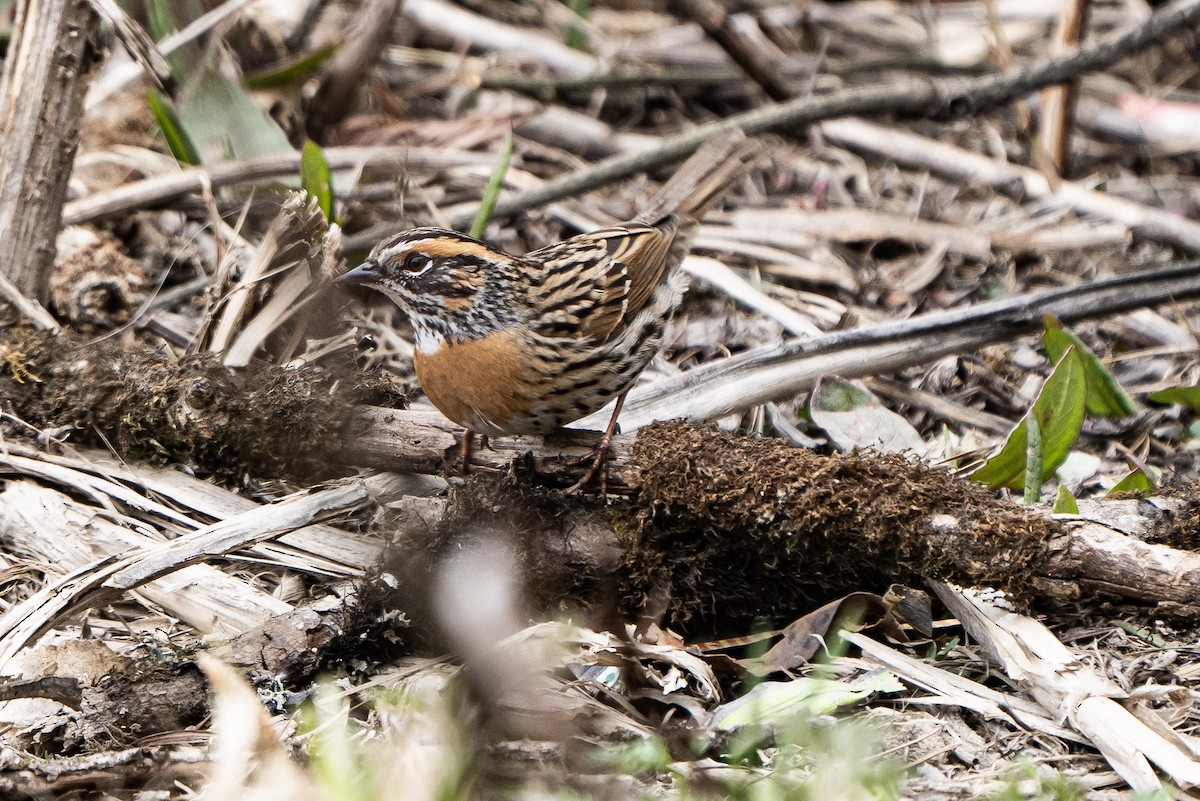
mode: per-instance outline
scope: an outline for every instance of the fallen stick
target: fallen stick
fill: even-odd
[[[1073,209],[1080,214],[1091,215],[1120,223],[1143,238],[1164,242],[1193,253],[1200,253],[1200,223],[1163,209],[1149,207],[1112,194],[1093,190],[1080,183],[1067,181],[1054,186],[1044,174],[1035,170],[966,151],[953,145],[855,119],[843,119],[822,123],[820,129],[829,140],[853,151],[875,154],[916,169],[927,170],[962,181],[985,185],[1002,193],[1022,199],[1029,197],[1057,203]]]
[[[836,374],[846,377],[873,376],[932,361],[949,354],[970,352],[986,344],[1011,340],[1015,336],[1041,330],[1044,315],[1053,315],[1068,323],[1200,296],[1200,261],[1164,269],[1130,273],[1075,287],[1021,295],[948,312],[934,313],[857,330],[756,348],[726,359],[712,362],[658,382],[634,388],[627,398],[621,417],[622,430],[631,431],[656,420],[679,419],[694,421],[714,419],[741,412],[767,402],[785,400],[810,389],[821,375]],[[573,424],[578,428],[600,429],[607,422],[608,412],[602,410]]]
[[[533,587],[571,585],[553,574],[561,568],[578,577],[611,575],[613,568],[575,555],[557,568],[537,556],[554,542],[567,541],[573,554],[607,553],[602,541],[621,542],[621,575],[628,577],[619,597],[634,598],[651,593],[656,582],[668,583],[674,619],[713,615],[717,603],[726,626],[740,615],[768,614],[772,603],[792,612],[813,601],[872,586],[936,579],[1006,588],[1024,602],[1036,597],[1065,603],[1103,594],[1155,605],[1155,612],[1181,618],[1196,614],[1200,593],[1200,554],[1138,540],[1099,518],[1111,509],[1113,517],[1128,516],[1129,509],[1112,503],[1100,505],[1092,519],[1053,519],[1042,509],[1025,509],[949,472],[894,455],[868,453],[825,456],[772,439],[757,439],[669,422],[614,437],[608,482],[610,490],[639,490],[627,504],[612,503],[600,522],[543,510],[531,519],[569,522],[560,534],[548,522],[533,526],[526,563],[538,565]],[[398,470],[443,470],[443,450],[454,452],[453,426],[434,413],[371,410],[369,419],[392,426],[357,434],[340,457],[362,458],[370,441],[374,459]],[[523,503],[521,493],[473,485],[469,492],[481,520],[463,516],[461,503],[406,498],[401,508],[414,516],[412,547],[435,541],[444,552],[456,536],[475,537],[479,524],[511,531],[525,528],[496,517]],[[586,446],[527,438],[496,438],[494,448],[475,448],[470,468],[477,473],[534,472],[538,482],[565,485],[581,473],[575,456],[588,453]],[[1160,508],[1179,508],[1180,502],[1161,497]],[[586,606],[586,596],[570,599]]]
[[[99,557],[114,557],[137,550],[153,548],[161,543],[142,531],[110,521],[96,508],[78,502],[61,492],[23,480],[9,482],[0,495],[0,515],[5,521],[1,542],[7,551],[21,554],[37,563],[54,565],[52,575],[82,568]],[[262,624],[273,617],[293,610],[292,605],[209,564],[194,564],[140,587],[137,592],[146,599],[205,635],[230,636]]]
[[[1058,641],[1053,632],[1031,617],[1008,612],[941,582],[933,582],[933,589],[970,635],[1000,667],[1017,688],[1031,697],[1049,714],[1058,717],[1092,743],[1135,792],[1165,791],[1150,763],[1157,765],[1176,786],[1193,787],[1200,784],[1200,763],[1181,740],[1181,733],[1163,722],[1152,728],[1115,700],[1128,695],[1115,681],[1083,664],[1078,656]]]
[[[77,568],[7,610],[0,618],[0,669],[16,654],[72,610],[106,602],[157,578],[237,549],[270,539],[313,523],[331,514],[398,497],[404,482],[387,473],[308,493],[302,493],[228,518],[171,541],[124,558],[107,557]]]
[[[301,152],[265,155],[203,167],[193,167],[132,182],[67,203],[63,210],[63,224],[69,225],[81,224],[124,213],[163,204],[207,187],[213,189],[255,181],[298,175],[301,161]],[[419,148],[403,146],[361,147],[329,147],[323,151],[332,170],[368,168],[399,171],[415,168],[436,170],[466,165],[491,165],[495,159],[488,154],[464,153],[435,148]]]

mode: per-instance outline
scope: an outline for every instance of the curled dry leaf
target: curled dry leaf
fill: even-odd
[[[831,602],[793,622],[783,632],[784,638],[760,659],[743,660],[742,664],[753,673],[766,674],[796,668],[808,662],[829,642],[830,634],[842,629],[857,631],[877,628],[894,640],[905,642],[907,638],[893,614],[891,605],[882,597],[872,593],[856,592]]]

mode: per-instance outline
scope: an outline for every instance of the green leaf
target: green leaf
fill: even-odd
[[[1146,497],[1154,493],[1157,489],[1157,477],[1151,473],[1150,469],[1139,466],[1132,470],[1119,480],[1106,495],[1111,496],[1122,494],[1132,494],[1141,497]]]
[[[247,73],[242,77],[246,88],[257,90],[286,88],[299,85],[313,75],[337,50],[341,43],[335,42],[296,57],[257,71]]]
[[[1194,411],[1200,411],[1200,386],[1193,385],[1172,387],[1147,395],[1147,401],[1154,403],[1168,405],[1179,405]]]
[[[1079,510],[1078,505],[1074,496],[1065,486],[1060,484],[1058,487],[1056,496],[1052,511],[1055,514],[1060,514],[1079,515]]]
[[[181,165],[194,166],[201,164],[200,155],[184,128],[173,106],[154,89],[150,89],[147,93],[148,104],[172,154]]]
[[[1067,349],[1074,346],[1083,359],[1088,382],[1087,413],[1095,417],[1126,417],[1137,412],[1138,404],[1123,388],[1094,352],[1084,344],[1076,334],[1062,327],[1060,322],[1052,316],[1047,316],[1043,342],[1049,359],[1053,362],[1058,362]]]
[[[574,49],[587,52],[589,48],[586,31],[574,24],[567,26],[564,32],[563,39],[565,45]],[[589,17],[589,0],[568,0],[569,7],[574,14],[585,20]]]
[[[477,239],[481,237],[491,217],[511,161],[513,149],[513,137],[511,131],[506,137],[501,150],[500,158],[490,178],[483,195],[480,208],[475,217],[469,231],[469,236]]]
[[[189,87],[187,101],[181,105],[179,112],[184,128],[197,147],[204,162],[209,163],[229,159],[244,159],[256,156],[295,152],[293,147],[276,121],[253,101],[242,86],[211,67],[206,67]]]
[[[333,221],[334,199],[331,174],[328,162],[322,149],[314,141],[306,140],[302,148],[301,163],[301,188],[316,200],[327,221]]]
[[[801,715],[808,717],[830,713],[840,708],[856,704],[876,694],[901,692],[905,687],[894,674],[882,669],[859,676],[852,680],[836,680],[802,677],[786,682],[769,681],[758,684],[746,695],[718,707],[712,713],[712,724],[717,730],[726,731],[748,725],[776,723]]]
[[[1023,490],[1026,470],[1026,452],[1029,441],[1027,420],[1036,418],[1041,442],[1041,477],[1050,474],[1063,462],[1079,434],[1084,417],[1087,391],[1086,370],[1083,359],[1072,346],[1065,352],[1044,384],[1030,410],[1008,436],[1002,446],[972,474],[973,480],[994,488],[1003,487]]]

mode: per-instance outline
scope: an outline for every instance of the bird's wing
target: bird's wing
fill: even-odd
[[[629,224],[590,232],[529,254],[523,261],[540,274],[529,285],[531,299],[538,312],[530,322],[534,330],[549,336],[587,337],[603,341],[609,338],[629,319],[645,306],[664,277],[672,255],[671,251],[676,232],[675,220],[668,220],[658,225]]]

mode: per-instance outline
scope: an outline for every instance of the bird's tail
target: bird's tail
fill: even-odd
[[[707,140],[642,207],[634,221],[654,225],[673,214],[697,220],[736,182],[762,162],[765,152],[757,140],[748,139],[741,130],[731,129],[716,134]]]

